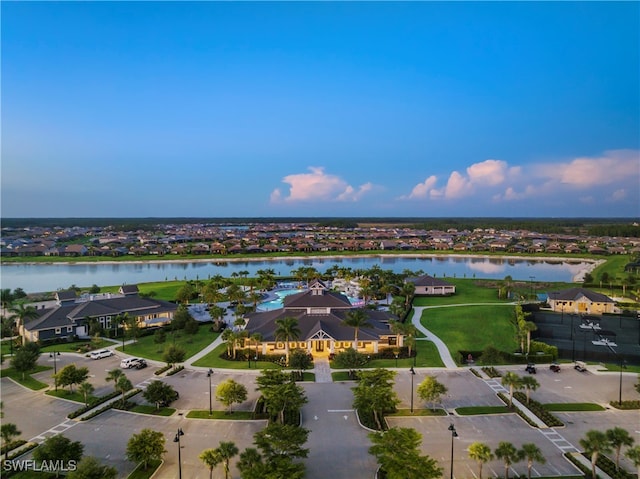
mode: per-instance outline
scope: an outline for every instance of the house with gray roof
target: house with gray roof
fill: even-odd
[[[548,301],[550,308],[554,311],[565,313],[588,314],[593,314],[600,315],[606,313],[615,313],[615,302],[606,295],[580,287],[575,287],[564,290],[552,292],[548,292]]]
[[[441,279],[426,275],[415,278],[407,278],[406,282],[412,282],[415,286],[415,295],[440,296],[454,295],[456,291],[455,286]]]
[[[308,290],[285,297],[283,301],[283,308],[265,312],[255,312],[247,315],[248,320],[245,328],[249,337],[258,332],[263,338],[259,346],[263,355],[285,354],[285,343],[276,337],[277,320],[286,317],[294,317],[297,321],[300,334],[296,340],[289,343],[289,349],[302,349],[314,356],[326,356],[354,347],[355,329],[343,323],[350,312],[356,309],[344,294],[329,290],[323,282],[316,280],[310,286]],[[402,336],[398,336],[391,331],[389,322],[399,318],[387,312],[363,309],[368,318],[367,324],[358,329],[358,343],[354,348],[361,353],[377,353],[381,348],[402,347]],[[245,347],[250,348],[250,339],[245,339]]]
[[[175,303],[137,296],[137,285],[135,290],[131,287],[121,288],[121,294],[125,289],[127,293],[116,295],[91,295],[87,297],[76,298],[75,292],[61,291],[56,294],[56,304],[52,307],[37,310],[39,316],[19,326],[19,333],[25,340],[33,342],[60,339],[87,338],[89,334],[90,322],[94,321],[100,324],[101,328],[115,330],[122,327],[117,319],[125,314],[136,319],[138,327],[142,328],[163,326],[171,321],[177,308]]]

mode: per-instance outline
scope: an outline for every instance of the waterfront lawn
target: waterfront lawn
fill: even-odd
[[[36,391],[48,387],[48,385],[33,378],[31,375],[37,373],[53,369],[51,366],[43,366],[37,365],[33,370],[25,374],[23,380],[22,373],[16,371],[12,367],[0,370],[0,377],[7,377],[12,379],[16,382],[26,387]]]
[[[219,357],[226,352],[226,344],[223,343],[203,357],[194,362],[193,365],[199,367],[206,367],[224,369],[249,369],[248,365],[248,361],[230,361]],[[251,369],[281,369],[281,366],[269,361],[258,361],[257,366],[254,360],[251,363]]]
[[[153,334],[139,338],[136,343],[126,344],[123,351],[123,346],[118,346],[116,349],[131,355],[153,360],[164,361],[163,357],[166,346],[174,344],[174,338],[173,333],[168,332],[166,336],[166,342],[159,344],[155,343]],[[175,339],[175,345],[183,348],[186,352],[185,359],[189,358],[210,344],[217,338],[219,333],[210,332],[211,324],[200,324],[197,334],[192,335],[186,334],[182,331],[177,332]]]
[[[463,306],[436,308],[424,310],[421,320],[421,324],[435,334],[446,344],[455,361],[460,359],[460,351],[481,351],[491,345],[501,351],[512,352],[516,350],[518,346],[515,335],[516,331],[513,321],[514,309],[512,305],[477,305],[475,306]]]
[[[429,306],[459,304],[509,302],[513,300],[498,298],[498,281],[479,280],[452,278],[442,278],[446,281],[456,286],[456,294],[449,296],[415,296],[413,303],[414,306]],[[489,287],[495,283],[497,287]]]

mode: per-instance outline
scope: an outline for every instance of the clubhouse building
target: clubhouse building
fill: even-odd
[[[250,337],[257,332],[262,336],[262,342],[258,345],[263,355],[274,354],[285,354],[285,343],[276,337],[277,320],[287,317],[294,317],[297,321],[300,334],[296,340],[288,342],[290,350],[301,349],[316,357],[334,354],[346,349],[354,347],[355,329],[343,323],[349,313],[356,309],[344,294],[328,290],[323,282],[316,280],[310,285],[308,290],[283,298],[283,308],[265,312],[254,312],[246,316],[248,320],[245,329]],[[358,329],[358,343],[354,349],[363,354],[377,353],[380,349],[402,347],[402,337],[392,333],[389,322],[399,318],[385,311],[362,309],[368,318],[367,323]],[[245,347],[249,347],[250,339],[246,339]]]

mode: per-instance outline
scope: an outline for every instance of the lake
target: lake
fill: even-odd
[[[167,261],[127,263],[55,264],[1,264],[0,269],[0,284],[2,288],[21,288],[29,293],[65,289],[74,284],[80,287],[131,284],[171,280],[204,280],[218,274],[229,278],[234,272],[248,271],[250,276],[256,276],[258,270],[273,269],[278,276],[287,275],[302,266],[313,267],[322,273],[334,265],[355,269],[367,269],[377,265],[384,269],[400,273],[406,270],[418,271],[438,277],[458,277],[492,279],[501,279],[510,275],[514,280],[535,281],[570,282],[593,266],[593,262],[581,259],[569,260],[546,258],[526,258],[450,255],[409,256],[388,255],[384,256],[302,258],[245,260],[215,260],[179,262]]]

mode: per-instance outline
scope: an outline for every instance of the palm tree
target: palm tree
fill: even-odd
[[[120,369],[114,369],[109,371],[107,376],[106,377],[106,382],[113,381],[117,391],[117,385],[118,381],[121,377],[125,376],[124,372]]]
[[[541,450],[535,444],[531,443],[523,444],[520,453],[523,458],[527,460],[527,475],[528,479],[531,479],[531,470],[534,462],[537,462],[541,464],[545,464],[546,460],[542,454]]]
[[[510,394],[509,399],[509,407],[512,408],[512,403],[514,388],[519,388],[521,383],[521,377],[513,372],[508,372],[502,377],[501,384],[504,386],[508,386]]]
[[[369,319],[366,313],[362,308],[358,308],[350,311],[347,313],[343,324],[354,328],[354,345],[353,349],[357,351],[358,349],[358,334],[359,328],[369,324]]]
[[[640,479],[640,445],[637,445],[633,447],[628,449],[625,454],[627,458],[631,460],[637,469],[637,474]]]
[[[210,473],[209,478],[212,479],[213,469],[221,462],[221,458],[215,449],[205,449],[200,453],[199,458],[207,467]]]
[[[526,335],[527,347],[527,354],[529,354],[530,350],[531,338],[531,334],[532,332],[538,330],[537,326],[534,322],[530,321],[525,321],[522,326],[522,330],[524,331]]]
[[[477,462],[479,467],[479,479],[482,479],[482,473],[483,465],[488,462],[494,459],[494,456],[492,452],[490,447],[486,444],[481,442],[474,442],[469,446],[468,451],[469,457]]]
[[[224,470],[225,474],[225,479],[229,478],[230,462],[231,458],[238,454],[239,450],[233,442],[225,442],[223,440],[215,450],[223,465]]]
[[[121,400],[121,404],[124,405],[125,399],[125,393],[133,388],[131,381],[123,374],[117,381],[115,387],[117,391],[121,392],[122,396]]]
[[[400,292],[403,297],[404,295],[404,302],[405,310],[409,310],[410,301],[413,296],[415,292],[415,284],[410,282],[405,282],[402,286]]]
[[[505,466],[505,479],[509,479],[509,467],[513,464],[519,462],[522,458],[521,452],[516,449],[514,445],[508,442],[501,441],[495,451],[495,456],[499,459],[503,461]]]
[[[615,451],[616,455],[616,469],[619,469],[619,461],[622,447],[625,446],[629,447],[633,445],[635,439],[629,435],[628,431],[620,427],[616,427],[608,430],[605,433],[609,442],[611,446]]]
[[[601,453],[608,453],[611,449],[606,433],[596,430],[589,430],[586,434],[585,438],[580,439],[579,443],[586,453],[591,456],[592,474],[592,479],[597,479],[596,468],[597,459]]]
[[[83,395],[85,402],[85,406],[88,406],[88,397],[93,393],[95,389],[93,385],[86,381],[84,381],[78,386],[77,391]]]
[[[525,376],[520,379],[520,386],[524,388],[526,393],[527,403],[529,405],[530,397],[530,392],[539,389],[540,385],[536,379],[532,376]]]
[[[24,325],[25,321],[37,318],[39,314],[36,309],[32,306],[25,306],[24,304],[20,303],[9,308],[9,312],[11,312],[10,318],[17,320],[16,323],[18,330]]]
[[[298,339],[301,332],[299,328],[297,319],[292,317],[283,317],[275,321],[276,326],[275,337],[277,340],[281,340],[285,342],[285,349],[286,363],[288,366],[289,360],[289,341]]]
[[[263,334],[256,332],[258,333],[254,333],[250,336],[250,340],[254,343],[256,347],[255,352],[255,357],[257,361],[258,353],[258,344],[262,342],[263,338]]]

